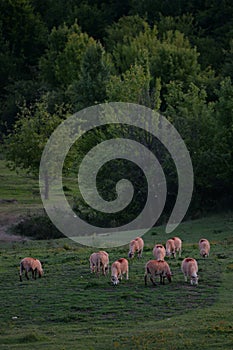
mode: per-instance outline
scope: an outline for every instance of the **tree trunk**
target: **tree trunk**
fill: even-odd
[[[47,171],[44,176],[44,199],[49,199],[49,177],[47,173]]]

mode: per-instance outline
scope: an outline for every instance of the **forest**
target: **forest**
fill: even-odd
[[[140,0],[113,1],[109,0],[0,0],[0,123],[1,153],[12,169],[24,169],[37,177],[42,151],[51,133],[68,116],[87,107],[106,102],[131,102],[145,106],[161,113],[173,124],[185,142],[191,157],[194,171],[194,191],[188,215],[194,219],[206,212],[232,209],[233,199],[233,62],[233,3],[229,0],[187,0]],[[139,201],[129,207],[127,214],[119,214],[114,220],[119,224],[130,218],[143,205],[146,187],[140,171],[121,160],[118,168],[116,163],[109,166],[120,169],[125,165],[127,174],[134,176],[136,186],[141,187]],[[161,150],[160,159],[166,172],[169,191],[165,211],[169,213],[177,195],[177,177],[171,160]],[[101,129],[83,139],[82,143],[77,146],[73,163],[77,164],[92,145],[117,134],[110,126],[107,130]],[[122,175],[122,171],[114,170],[115,177],[103,182],[110,170],[106,167],[101,171],[100,191],[110,200],[114,194],[107,194],[117,179]],[[81,204],[80,195],[75,193],[75,210],[90,219],[96,216]],[[72,172],[71,162],[68,158],[67,173]],[[133,134],[137,140],[142,136],[138,130]],[[154,139],[152,150],[156,152],[158,145]],[[103,224],[107,219],[100,216],[98,223]],[[130,130],[124,130],[125,136],[129,135]]]

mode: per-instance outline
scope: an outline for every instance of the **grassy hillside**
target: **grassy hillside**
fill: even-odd
[[[233,285],[233,220],[231,214],[212,217],[182,224],[176,232],[183,240],[183,250],[182,257],[191,256],[197,258],[199,265],[199,284],[196,288],[185,282],[180,270],[181,258],[168,260],[174,276],[171,284],[144,287],[144,266],[147,260],[152,259],[152,250],[154,243],[165,242],[168,237],[163,233],[163,228],[155,228],[145,235],[145,249],[143,258],[130,261],[129,281],[123,280],[116,288],[110,284],[110,277],[96,276],[89,272],[89,254],[95,250],[88,247],[82,247],[68,239],[45,241],[7,242],[1,244],[0,251],[0,330],[0,349],[70,349],[174,349],[232,349],[233,339],[232,295]],[[43,261],[45,273],[42,279],[19,282],[19,263],[21,258],[26,256],[35,256]],[[199,257],[197,242],[203,236],[211,241],[211,256],[205,260]],[[128,246],[109,250],[111,262],[120,257],[127,257]]]
[[[168,237],[164,232],[164,227],[155,228],[144,236],[145,244],[143,258],[130,261],[129,281],[123,280],[116,288],[110,284],[110,275],[97,277],[89,272],[89,256],[95,249],[83,247],[68,239],[41,241],[14,241],[14,237],[7,242],[0,239],[0,349],[20,350],[43,349],[56,350],[97,349],[160,349],[164,350],[203,349],[232,349],[233,339],[232,295],[233,287],[233,213],[227,213],[223,215],[214,216],[181,224],[175,233],[183,239],[183,249],[182,258],[172,259],[167,259],[174,275],[172,284],[144,287],[144,268],[146,261],[152,258],[152,250],[155,243],[164,243]],[[16,199],[16,202],[0,203],[0,224],[2,228],[17,220],[19,216],[40,210],[41,204],[39,196],[32,195],[38,188],[37,180],[23,174],[17,175],[6,168],[4,161],[0,161],[0,199]],[[33,256],[43,260],[45,273],[42,279],[19,282],[19,261],[26,256]],[[180,268],[182,259],[188,256],[196,257],[199,265],[199,286],[193,287],[184,281]],[[200,258],[196,242],[203,236],[211,241],[211,256],[205,260]],[[127,257],[128,245],[120,248],[108,250],[111,262],[121,257]]]

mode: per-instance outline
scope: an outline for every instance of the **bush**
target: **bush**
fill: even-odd
[[[63,238],[64,234],[59,231],[53,224],[47,216],[43,215],[44,216],[30,216],[23,219],[17,224],[11,227],[11,233],[19,235],[24,236],[30,237],[39,240],[43,240],[43,239],[47,240],[50,239]]]

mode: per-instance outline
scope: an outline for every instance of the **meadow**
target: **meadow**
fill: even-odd
[[[233,317],[232,313],[233,269],[233,216],[231,212],[209,216],[198,220],[184,222],[172,234],[180,237],[183,241],[182,258],[166,258],[174,275],[170,285],[166,280],[165,285],[144,285],[144,267],[146,262],[153,258],[152,250],[155,243],[164,243],[171,236],[164,233],[164,227],[155,227],[144,235],[145,246],[142,259],[133,258],[129,263],[129,281],[123,279],[119,285],[113,286],[110,281],[110,276],[98,276],[90,273],[89,256],[96,248],[82,246],[67,238],[48,240],[1,240],[0,248],[0,349],[20,350],[43,349],[53,350],[102,349],[140,350],[145,349],[178,350],[191,349],[233,349]],[[1,220],[10,213],[17,213],[21,210],[40,209],[39,199],[31,200],[31,186],[25,196],[29,200],[22,201],[24,191],[20,194],[13,190],[6,198],[12,198],[13,192],[19,203],[1,204],[0,210]],[[44,262],[44,276],[40,279],[27,281],[23,276],[23,283],[19,279],[19,263],[24,256],[33,256]],[[199,265],[199,286],[193,286],[185,282],[180,269],[182,259],[188,256],[196,258]],[[211,251],[209,258],[204,259],[199,256],[198,240],[203,237],[210,239]],[[110,263],[121,257],[127,257],[128,245],[109,249]],[[7,193],[0,188],[1,198],[5,198]],[[24,181],[25,186],[29,186],[30,181]]]

